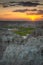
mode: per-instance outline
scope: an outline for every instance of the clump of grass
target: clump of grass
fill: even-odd
[[[19,30],[17,31],[15,31],[15,33],[21,35],[21,36],[25,36],[27,34],[31,34],[34,29],[35,31],[35,28],[29,28],[19,27]]]

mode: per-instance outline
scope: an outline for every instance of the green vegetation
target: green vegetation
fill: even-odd
[[[23,36],[27,34],[31,34],[35,29],[36,28],[29,28],[19,27],[19,30],[17,31],[15,31],[15,33],[20,35]]]
[[[25,36],[26,34],[31,34],[36,29],[31,27],[9,26],[7,25],[2,28],[8,28],[9,29],[9,28],[14,30],[11,30],[13,32],[22,36]],[[19,30],[15,30],[15,28]],[[14,28],[14,29],[13,28]]]

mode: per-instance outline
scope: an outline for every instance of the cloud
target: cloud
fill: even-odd
[[[43,4],[38,3],[40,2],[36,2],[26,1],[22,1],[18,2],[12,1],[8,1],[10,2],[2,2],[0,3],[3,7],[4,8],[12,6],[17,6],[15,5],[20,6],[21,6],[28,7],[26,6],[31,7],[37,7],[39,5],[43,5]]]
[[[12,6],[14,6],[18,3],[13,2],[15,3],[11,2],[1,2],[0,5],[2,5],[3,8],[6,8]]]
[[[36,14],[34,15],[40,14],[38,15],[43,15],[43,10],[34,10],[36,11],[32,10],[31,9],[32,12],[25,13],[28,15],[33,15]]]
[[[10,6],[5,4],[4,3],[3,8],[6,8]]]
[[[11,1],[8,3],[17,3],[15,1]]]
[[[33,2],[27,1],[26,2],[22,1],[21,2],[9,1],[10,2],[0,3],[1,5],[2,3],[3,7],[15,6],[17,5],[22,6],[27,6],[36,7],[37,5],[41,5],[41,4],[37,2]]]
[[[9,7],[9,4],[4,2],[1,2],[0,5],[2,5],[3,8]]]
[[[18,9],[13,11],[11,12],[34,12],[38,10],[36,9]]]
[[[41,4],[39,3],[35,3],[28,1],[26,2],[19,2],[18,5],[27,6],[36,6]]]
[[[17,10],[12,11],[14,12],[25,12],[30,10],[28,9],[19,9]]]
[[[37,11],[37,9],[32,9],[29,11]]]
[[[40,5],[39,1],[35,2],[27,1],[21,1],[19,2],[11,1],[8,3],[14,4],[12,3],[16,3],[16,5],[27,6],[35,6]]]
[[[43,10],[39,10],[38,12],[39,14],[43,14]]]

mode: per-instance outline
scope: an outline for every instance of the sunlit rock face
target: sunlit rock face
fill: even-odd
[[[15,41],[13,44],[9,44],[3,54],[3,57],[1,61],[0,60],[0,65],[43,65],[43,36],[33,37],[29,37],[31,38],[27,37],[27,39],[23,40],[22,42],[18,40],[22,39],[22,36],[20,39],[20,36],[16,36],[18,37],[15,36]],[[17,40],[16,41],[16,39],[17,39]],[[19,42],[18,43],[18,41],[19,41]],[[17,43],[16,44],[16,42],[17,42]]]

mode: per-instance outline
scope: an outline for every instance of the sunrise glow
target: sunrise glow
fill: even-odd
[[[42,21],[43,20],[43,5],[39,5],[35,7],[35,6],[32,7],[32,6],[21,6],[20,4],[19,6],[12,6],[13,3],[8,3],[10,5],[7,7],[5,6],[5,7],[3,7],[3,4],[0,4],[0,22],[1,20],[6,20],[7,21],[7,20],[10,20],[11,21],[11,20],[14,21],[17,20],[18,21],[20,20],[21,21],[22,20],[23,21],[23,20],[26,20],[26,21],[33,21],[34,23],[35,21]],[[16,2],[15,5],[17,5]],[[6,2],[7,3],[7,2]],[[6,4],[5,5],[6,5]]]
[[[33,21],[40,20],[43,18],[42,15],[37,15],[33,14],[35,15],[29,15],[29,19]]]
[[[19,13],[13,12],[15,13],[11,12],[5,12],[7,13],[0,14],[0,19],[5,20],[26,20],[30,21],[28,20],[34,21],[43,19],[43,15],[37,14],[38,15],[34,14],[30,14],[32,15],[28,14],[28,15],[25,13],[21,13],[17,12]]]

